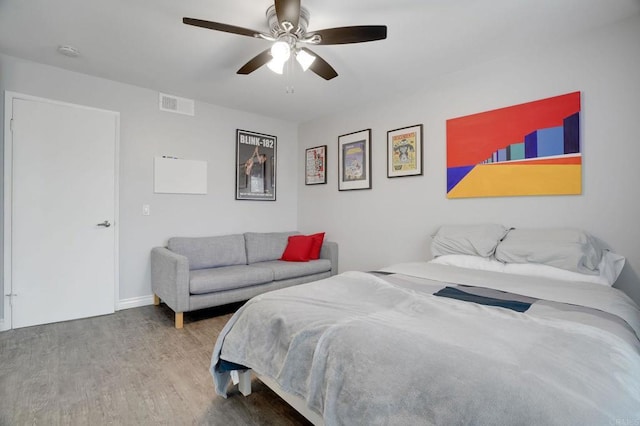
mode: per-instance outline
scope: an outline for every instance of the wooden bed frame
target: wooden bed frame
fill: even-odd
[[[262,376],[252,373],[257,378],[314,425],[317,426],[325,426],[322,417],[308,408],[306,402],[303,398],[287,393],[273,380],[267,377]],[[247,370],[243,371],[232,371],[231,375],[234,385],[238,385],[238,389],[245,397],[251,394],[251,390],[252,370]]]

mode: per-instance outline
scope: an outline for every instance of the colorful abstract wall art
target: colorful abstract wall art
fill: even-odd
[[[580,91],[495,110],[447,120],[447,198],[581,194],[582,162],[579,125],[580,102]]]

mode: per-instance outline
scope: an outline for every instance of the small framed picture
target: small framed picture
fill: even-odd
[[[339,191],[349,190],[371,189],[371,129],[367,129],[340,136],[338,137],[339,164]]]
[[[276,201],[276,153],[277,137],[245,130],[237,129],[236,136],[236,200],[249,200]]]
[[[421,124],[394,130],[388,131],[387,146],[388,174],[388,178],[421,175],[423,174],[423,153],[422,132],[423,126]]]
[[[326,184],[327,182],[326,172],[327,158],[326,159],[327,145],[306,149],[305,154],[305,185]]]

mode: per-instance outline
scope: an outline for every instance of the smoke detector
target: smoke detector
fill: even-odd
[[[78,49],[72,46],[68,45],[62,45],[58,47],[57,51],[61,54],[70,57],[78,57],[80,53]]]

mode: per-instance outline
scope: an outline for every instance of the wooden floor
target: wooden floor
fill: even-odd
[[[277,425],[309,425],[307,421],[263,384],[253,379],[253,394],[244,398],[234,389],[227,399],[215,395],[209,368],[212,349],[218,334],[238,305],[185,314],[183,330],[175,330],[172,310],[163,305],[124,310],[105,316],[7,331],[0,334],[0,425]]]

